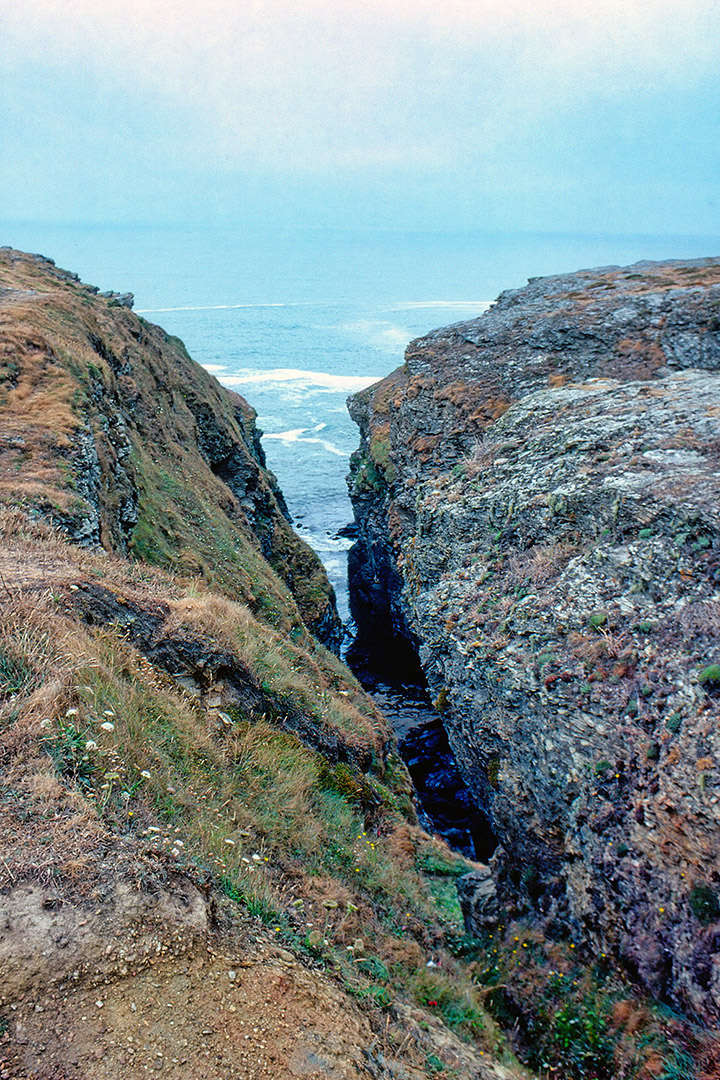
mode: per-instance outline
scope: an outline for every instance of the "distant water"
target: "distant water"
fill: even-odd
[[[344,406],[347,395],[382,378],[401,363],[406,342],[433,328],[476,316],[503,289],[523,285],[528,277],[608,264],[626,264],[641,259],[686,258],[720,254],[720,237],[677,237],[464,234],[199,227],[87,227],[9,223],[0,229],[0,243],[45,254],[89,283],[135,294],[135,310],[184,340],[191,355],[224,383],[244,395],[258,412],[268,462],[278,478],[298,530],[321,555],[338,595],[341,614],[347,618],[346,552],[350,541],[336,534],[352,517],[345,485],[349,457],[359,438]]]

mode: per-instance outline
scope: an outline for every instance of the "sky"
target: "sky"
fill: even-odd
[[[405,0],[41,0],[0,0],[0,214],[7,220],[118,223],[199,222],[443,230],[463,229],[720,235],[720,0]]]

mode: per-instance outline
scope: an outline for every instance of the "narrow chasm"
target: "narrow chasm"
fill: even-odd
[[[387,654],[382,660],[371,651],[364,648],[356,639],[349,647],[345,659],[363,686],[387,718],[397,738],[399,751],[410,773],[416,791],[419,822],[427,831],[439,835],[454,849],[467,858],[487,863],[498,844],[487,817],[475,803],[460,774],[440,716],[430,701],[425,680],[419,663],[409,664],[407,649],[395,665]]]

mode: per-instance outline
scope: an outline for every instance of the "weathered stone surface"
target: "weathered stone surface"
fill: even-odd
[[[487,927],[496,923],[498,914],[497,889],[490,866],[482,866],[457,879],[457,891],[466,930],[471,935],[479,936]]]
[[[720,259],[601,269],[537,281],[506,294],[480,319],[434,332],[409,346],[404,368],[350,403],[363,437],[350,480],[359,531],[351,584],[354,614],[365,634],[379,612],[396,636],[416,647],[463,776],[507,853],[496,865],[499,896],[509,914],[526,912],[617,954],[651,991],[709,1015],[720,1011],[720,930],[715,907],[697,901],[720,890],[717,836],[720,823],[720,686],[712,672],[720,653]]]

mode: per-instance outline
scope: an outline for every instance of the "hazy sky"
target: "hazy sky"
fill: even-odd
[[[428,228],[460,228],[720,234],[720,0],[601,0],[586,11],[589,0],[117,0],[0,0],[0,179],[3,219],[112,222],[196,220]]]

